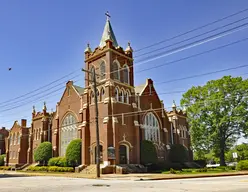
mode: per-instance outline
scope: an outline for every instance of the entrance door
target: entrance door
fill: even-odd
[[[120,164],[128,164],[127,157],[127,147],[124,145],[120,145],[119,150],[119,156]]]
[[[102,145],[98,146],[100,147],[100,162],[102,165],[103,161],[103,149]],[[97,157],[97,151],[95,146],[95,164],[97,164],[97,159],[96,161]]]

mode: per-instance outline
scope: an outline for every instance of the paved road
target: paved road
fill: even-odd
[[[0,192],[28,192],[32,191],[39,192],[58,192],[62,191],[71,192],[81,192],[85,191],[90,192],[96,191],[107,192],[117,191],[118,192],[131,191],[138,192],[157,192],[161,191],[176,192],[216,192],[214,191],[223,192],[248,192],[248,176],[225,177],[213,178],[191,179],[170,180],[152,181],[143,181],[121,180],[95,180],[75,178],[53,177],[0,177]]]

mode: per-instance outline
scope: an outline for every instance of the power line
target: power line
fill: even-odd
[[[220,38],[229,34],[232,34],[227,32],[240,28],[247,25],[248,23],[241,25],[217,34],[217,37],[216,34],[204,39],[194,42],[193,44],[191,43],[180,47],[167,52],[166,53],[165,55],[155,55],[155,58],[149,59],[135,65],[136,67],[139,64],[143,64],[152,60],[157,59],[161,57],[162,57],[173,54],[177,52],[182,51],[186,49],[194,47],[207,42],[211,40],[211,41],[217,39],[215,38]],[[10,100],[3,102],[4,103],[12,101],[25,96],[33,92],[35,92],[47,86],[48,86],[48,84],[37,89],[20,96]],[[52,82],[49,84],[50,85],[76,72],[75,70],[74,72],[67,74],[69,75],[64,76],[61,78]],[[116,71],[113,71],[109,73],[113,73]],[[233,31],[232,33],[236,32],[237,31]],[[225,34],[223,35],[219,36],[221,35],[219,34]],[[244,28],[240,29],[243,30]],[[1,102],[0,104],[2,104]],[[6,106],[5,104],[4,106]]]
[[[158,42],[156,43],[154,43],[148,46],[135,50],[135,52],[139,52],[145,49],[150,48],[152,47],[160,44],[177,38],[193,32],[204,28],[217,23],[232,17],[238,15],[247,11],[248,11],[248,8],[246,8],[242,10],[234,13],[230,15],[226,16],[211,22],[196,28],[190,30],[185,32],[172,37]]]
[[[248,27],[248,23],[247,23],[240,25],[236,27],[229,29],[223,32],[218,33],[210,36],[185,45],[172,49],[171,50],[159,53],[160,54],[153,55],[150,57],[146,58],[142,61],[137,62],[137,63],[135,66],[141,65],[152,61],[171,55],[172,55],[179,52],[195,47],[209,42],[226,36],[229,35],[234,34],[232,33],[238,32],[247,28]]]
[[[33,97],[38,95],[43,94],[48,91],[51,91],[51,89],[55,88],[61,85],[62,84],[64,85],[67,81],[68,83],[68,80],[61,83],[57,84],[56,85],[49,88],[36,93],[37,94],[32,94],[34,95],[30,94],[29,96],[19,100],[15,102],[6,104],[4,105],[0,105],[0,109],[1,108],[12,105],[13,104],[18,103],[22,101],[24,101],[30,98],[34,98]],[[72,76],[71,80],[75,78],[80,76],[81,75],[77,75],[73,77]]]
[[[195,54],[189,56],[176,60],[168,62],[158,65],[144,69],[138,71],[135,73],[140,73],[146,71],[157,68],[164,66],[170,65],[178,62],[186,60],[199,56],[218,50],[234,45],[248,40],[248,38],[245,38],[228,44],[211,49]]]
[[[214,40],[221,38],[239,31],[247,28],[248,27],[248,23],[246,23],[241,25],[240,25],[231,29],[226,30],[226,31],[215,34],[199,40],[193,42],[164,52],[154,55],[149,58],[147,58],[142,61],[136,63],[135,65],[129,66],[129,68],[132,68],[152,61],[155,60],[183,51],[197,46],[201,45]],[[216,50],[222,48],[241,42],[246,40],[247,39],[242,39],[244,40],[239,41],[223,46],[216,48]],[[104,74],[110,74],[118,72],[121,69],[117,69],[119,70],[115,70]],[[210,51],[206,51],[206,53],[208,52],[212,52]],[[212,51],[215,50],[214,48]]]
[[[141,114],[146,113],[152,111],[160,111],[172,108],[174,107],[168,106],[166,107],[162,107],[156,108],[152,109],[154,108],[143,110],[138,111],[123,113],[118,113],[111,115],[109,115],[104,117],[100,117],[101,119],[105,119],[103,118],[107,117],[119,117],[124,115],[124,117],[132,117],[138,115],[136,114]],[[244,99],[248,99],[248,92],[246,92],[239,94],[230,96],[225,98],[210,99],[206,101],[199,101],[196,103],[204,106],[207,104],[205,103],[210,103],[216,101],[229,100],[237,97],[238,96],[243,96]],[[49,130],[45,130],[42,132],[45,132],[63,128],[64,127],[81,124],[83,122],[79,121],[78,122],[72,123],[68,125],[56,127]],[[95,123],[93,119],[95,118],[91,118],[90,121],[90,123],[94,122]],[[187,107],[191,105],[183,105]],[[30,135],[28,134],[22,134],[25,135]],[[28,126],[27,128],[29,128]],[[178,109],[178,106],[177,107]]]
[[[158,82],[157,84],[161,84],[173,82],[178,81],[189,79],[193,78],[200,77],[212,74],[214,74],[227,71],[238,69],[248,67],[248,63],[247,65],[243,65],[235,67],[228,68],[214,71],[209,72],[195,75],[190,76],[176,79],[174,79],[162,82]]]
[[[191,37],[175,43],[173,43],[164,47],[159,48],[152,51],[153,52],[154,52],[165,49],[166,48],[172,47],[172,46],[180,44],[184,42],[186,42],[192,39],[195,39],[196,38],[207,34],[218,30],[234,24],[247,19],[248,17],[246,17],[235,21],[231,23],[229,23],[225,25],[218,27],[208,31],[195,36]],[[150,51],[148,52],[146,52],[142,54],[136,56],[133,58],[137,58],[151,53]]]
[[[26,96],[33,92],[35,92],[47,87],[50,86],[50,85],[55,83],[75,73],[79,71],[77,70],[79,69],[75,70],[64,76],[63,76],[60,78],[53,81],[48,84],[42,86],[36,89],[26,93],[26,94],[21,95],[17,97],[10,99],[0,103],[0,104],[4,104],[9,102],[13,102],[12,101]]]

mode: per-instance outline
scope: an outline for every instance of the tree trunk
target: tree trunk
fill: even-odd
[[[220,166],[226,166],[225,159],[225,140],[223,139],[221,139],[220,148]]]

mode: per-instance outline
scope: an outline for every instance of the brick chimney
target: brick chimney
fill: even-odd
[[[27,120],[26,119],[22,119],[21,122],[21,126],[25,128],[26,128],[27,122]]]

